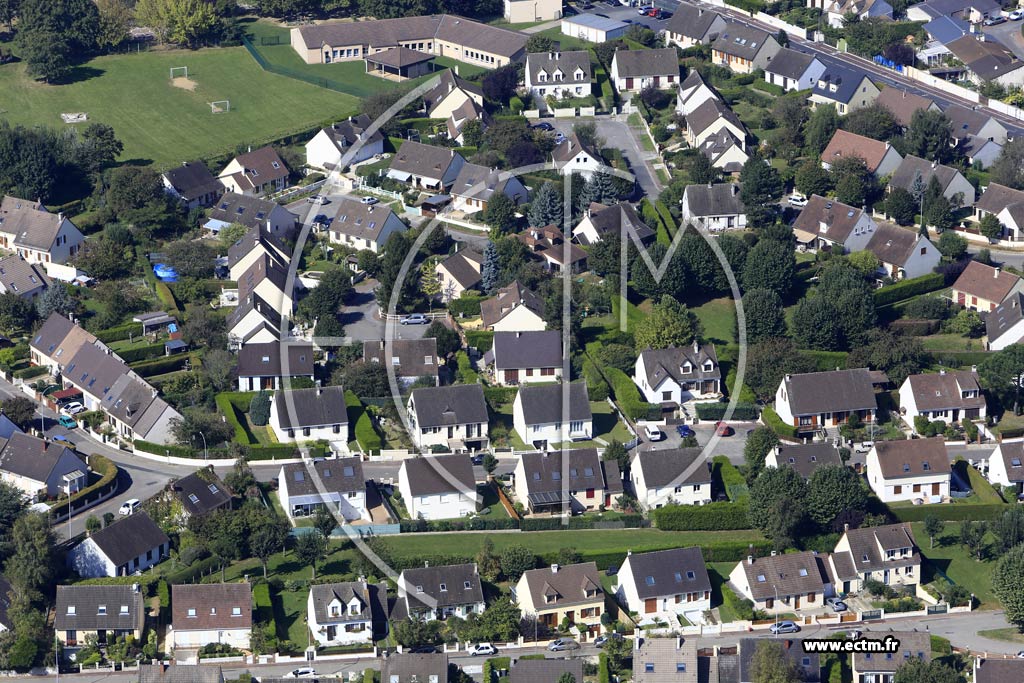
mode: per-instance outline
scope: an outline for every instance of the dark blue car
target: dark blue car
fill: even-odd
[[[678,425],[676,430],[680,437],[683,438],[695,436],[695,432],[689,426],[684,424],[685,425]]]

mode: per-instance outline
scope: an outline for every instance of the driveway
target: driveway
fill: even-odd
[[[371,278],[357,284],[342,310],[340,321],[345,327],[345,335],[354,341],[379,340],[384,339],[385,325],[379,314],[378,307],[373,291],[379,282]],[[394,339],[421,339],[429,325],[405,325],[395,324]],[[411,272],[409,277],[416,277]]]
[[[656,152],[644,150],[638,138],[643,133],[632,129],[627,123],[625,117],[612,117],[604,116],[593,119],[598,137],[604,140],[605,146],[620,149],[628,162],[642,192],[653,200],[657,198],[663,188],[652,167],[652,162],[660,159]],[[576,119],[552,119],[544,119],[562,133],[568,135],[577,121]]]
[[[987,27],[983,26],[982,31],[986,36],[990,36],[1005,47],[1009,49],[1020,59],[1024,59],[1024,38],[1021,34],[1021,21],[1009,21],[995,26]]]

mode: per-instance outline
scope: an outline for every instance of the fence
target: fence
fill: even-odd
[[[303,72],[268,62],[259,52],[248,37],[243,37],[242,42],[245,48],[263,70],[273,73],[309,83],[313,85],[348,95],[352,95],[352,87],[341,81],[313,76]]]
[[[286,201],[295,196],[304,194],[308,194],[320,189],[329,180],[325,178],[303,186],[293,187],[271,196],[269,199],[277,202]]]

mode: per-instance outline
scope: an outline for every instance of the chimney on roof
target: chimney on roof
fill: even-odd
[[[849,523],[844,523],[844,532],[848,532],[849,530]]]
[[[971,372],[973,373],[977,373],[977,365],[972,365],[971,368]]]
[[[556,563],[550,565],[550,569],[553,574],[557,573],[559,569],[559,565]]]
[[[183,167],[188,167],[188,165],[189,165],[187,161],[183,161],[182,164]]]
[[[708,182],[707,187],[708,185],[708,189],[711,189],[713,187],[713,183],[712,182]]]
[[[997,279],[998,279],[999,276],[1001,271],[1001,268],[997,266],[993,270],[993,277]]]
[[[771,556],[774,557],[777,555],[777,551],[776,550],[772,550],[771,552]]]
[[[731,185],[731,191],[733,196],[737,195],[739,191],[738,186],[738,185],[734,183],[732,184]]]
[[[425,560],[424,563],[424,568],[429,568],[429,560]]]
[[[747,561],[748,565],[752,565],[754,563],[754,559],[753,555],[748,555],[747,557]]]
[[[939,376],[943,376],[947,373],[946,372],[944,368],[940,368],[939,374],[941,375]]]

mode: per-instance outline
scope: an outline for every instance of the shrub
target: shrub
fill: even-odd
[[[269,394],[265,391],[259,391],[251,400],[249,407],[249,413],[250,419],[255,426],[264,426],[269,422],[271,405]]]
[[[133,363],[160,357],[164,356],[165,350],[163,342],[140,347],[127,349],[115,352],[127,363]]]
[[[18,370],[13,373],[14,378],[29,379],[47,374],[49,370],[47,366],[31,366],[31,367]]]
[[[608,384],[604,377],[600,372],[597,367],[589,357],[584,357],[582,368],[582,373],[587,385],[589,401],[604,401],[610,396],[610,390]]]
[[[489,407],[496,411],[502,406],[509,404],[513,402],[518,391],[518,387],[486,386],[484,390],[485,399]]]
[[[697,415],[701,420],[708,420],[715,421],[722,420],[725,416],[726,411],[729,403],[721,402],[708,403],[697,403],[695,407]],[[735,420],[752,421],[757,420],[760,415],[760,408],[755,404],[737,402],[731,418]]]
[[[163,357],[135,364],[131,366],[136,373],[143,377],[150,377],[156,375],[165,374],[183,369],[192,359],[191,354],[178,354],[168,357]]]
[[[749,489],[743,475],[729,460],[726,456],[720,455],[713,458],[713,467],[717,470],[730,501],[736,502],[745,499],[749,497]]]
[[[938,273],[931,273],[915,278],[903,280],[894,284],[885,286],[874,291],[875,305],[882,306],[941,289],[945,286],[945,281],[942,275]]]
[[[696,530],[718,531],[725,530],[747,529],[751,526],[748,519],[748,507],[746,503],[728,502],[717,502],[701,506],[687,505],[668,505],[651,511],[652,520],[659,529],[667,531]]]
[[[229,393],[225,392],[215,396],[215,400],[218,410],[232,427],[234,431],[233,441],[242,444],[252,445],[253,441],[249,438],[249,433],[238,417],[237,408]]]
[[[345,395],[349,416],[350,423],[355,421],[355,436],[360,448],[365,451],[380,450],[383,446],[383,442],[376,430],[370,415],[353,391],[346,390]]]
[[[467,330],[465,333],[468,346],[477,348],[482,354],[490,350],[493,344],[493,339],[494,335],[493,331],[481,330]]]
[[[463,292],[459,299],[454,299],[448,303],[448,310],[453,316],[474,317],[480,315],[480,303],[487,297],[469,292]]]
[[[751,600],[740,598],[734,591],[723,585],[722,592],[723,603],[732,609],[735,614],[742,620],[752,621],[754,618],[754,604]]]
[[[765,406],[762,412],[761,417],[765,425],[773,429],[781,438],[797,439],[797,432],[795,427],[785,424],[773,409],[769,406]]]
[[[141,325],[138,323],[127,323],[96,332],[95,335],[98,340],[107,344],[128,339],[133,335],[142,335]]]
[[[644,418],[648,415],[651,406],[641,396],[639,390],[630,377],[617,368],[607,367],[602,370],[604,375],[609,382],[619,406],[627,416],[634,420]]]
[[[477,372],[473,370],[471,362],[466,351],[458,351],[456,357],[459,381],[465,384],[476,384],[479,380],[479,376]]]

